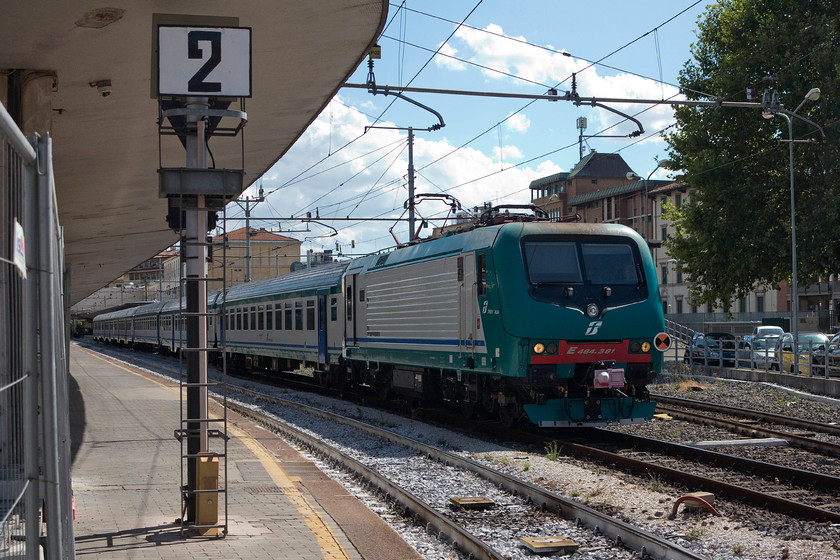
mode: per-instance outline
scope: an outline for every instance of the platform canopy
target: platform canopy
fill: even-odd
[[[159,151],[158,102],[153,94],[156,34],[152,24],[157,14],[165,14],[163,19],[252,28],[252,97],[244,102],[248,120],[244,130],[244,185],[249,185],[283,156],[360,64],[382,30],[387,14],[388,0],[320,0],[307,2],[282,0],[181,0],[177,2],[114,0],[104,4],[88,0],[64,2],[29,0],[22,2],[3,1],[0,11],[0,98],[13,116],[22,120],[24,133],[52,136],[60,223],[64,227],[66,261],[71,267],[71,303],[75,303],[138,264],[174,243],[178,237],[166,226],[167,201],[158,197],[158,167],[186,166],[185,150],[176,136],[164,137]],[[216,168],[242,168],[243,138],[213,138],[209,141]]]

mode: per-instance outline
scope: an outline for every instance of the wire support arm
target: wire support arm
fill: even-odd
[[[385,96],[391,95],[404,100],[433,114],[438,118],[439,122],[427,128],[426,131],[435,131],[439,130],[445,126],[444,120],[441,114],[437,111],[419,102],[404,95],[399,91],[394,91],[388,86],[384,86],[384,88],[379,88],[373,83],[371,84],[365,84],[364,88],[374,95],[381,94]]]

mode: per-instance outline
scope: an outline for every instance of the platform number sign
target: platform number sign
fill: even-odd
[[[158,29],[158,95],[225,97],[251,97],[251,29],[234,27],[189,27],[160,25]]]

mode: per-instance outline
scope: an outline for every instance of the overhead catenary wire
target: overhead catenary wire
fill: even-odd
[[[479,136],[474,137],[474,139],[469,142],[463,144],[459,147],[445,155],[430,163],[422,167],[424,168],[421,169],[425,169],[437,163],[449,155],[450,155],[455,152],[460,148],[464,147],[476,139],[482,136],[483,134],[477,135]],[[537,156],[537,158],[532,158],[523,162],[521,162],[515,166],[510,166],[506,168],[506,169],[510,169],[514,167],[529,163],[530,162],[535,160],[533,159],[537,159],[541,156]],[[636,40],[634,40],[621,47],[620,48],[615,50],[611,53],[601,59],[602,60],[607,57],[612,55],[612,54],[633,43]],[[488,132],[494,128],[498,127],[508,119],[506,118],[493,125],[493,126],[488,128],[487,131]],[[482,178],[477,178],[479,179],[474,179],[453,187],[451,188],[456,188],[462,185],[471,183],[481,179]],[[560,150],[552,150],[542,155],[542,157],[547,157],[545,156],[550,155],[553,153],[557,153],[555,152]],[[499,169],[501,173],[505,168],[502,164],[502,169]],[[457,29],[449,36],[451,38]],[[509,118],[515,115],[515,113],[507,117]],[[639,36],[642,37],[648,34],[646,32],[646,34]],[[677,14],[677,15],[673,17],[676,17],[681,14]],[[500,150],[500,157],[501,155],[501,148]],[[383,111],[383,116],[385,112]],[[380,117],[378,118],[381,118],[381,114]],[[667,23],[667,22],[668,21],[664,22]],[[425,69],[425,64],[424,67]],[[422,72],[422,67],[421,70]]]
[[[474,137],[470,140],[432,162],[426,166],[435,164],[458,150],[463,148],[486,134],[495,127],[505,122],[532,104],[533,102],[528,103],[517,111],[511,114],[506,118],[500,121],[487,129],[482,133]],[[479,29],[466,25],[466,20],[482,2],[479,2],[462,21],[458,23],[458,27],[450,33],[446,41],[444,41],[415,75],[406,85],[406,87],[413,82],[420,73],[431,61],[434,57],[441,54],[440,50],[454,35],[461,26],[468,27],[472,29]],[[652,32],[648,31],[635,39],[616,49],[607,55],[596,61],[590,63],[590,66],[601,63],[605,59],[622,50]],[[656,27],[660,27],[672,21],[699,3],[699,0],[698,1],[681,11]],[[380,115],[374,120],[374,124],[379,121],[391,106],[395,100],[393,100]],[[351,143],[359,139],[362,136],[360,135],[338,150],[342,149]],[[555,87],[557,87],[570,78],[570,76],[557,83]],[[411,10],[402,4],[399,11],[403,9],[413,11],[418,11],[416,10]],[[322,160],[316,163],[305,171],[305,172],[321,163]],[[397,14],[395,14],[392,18],[388,25],[393,21]],[[511,38],[515,41],[523,42],[519,39]],[[297,179],[301,175],[297,175],[293,180]],[[278,189],[273,189],[270,193]],[[567,55],[569,53],[561,53]],[[453,21],[452,24],[457,23]],[[444,21],[450,21],[449,19]]]

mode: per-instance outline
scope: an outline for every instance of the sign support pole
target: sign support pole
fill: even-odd
[[[187,421],[188,485],[187,521],[193,523],[197,522],[196,516],[197,460],[194,455],[208,451],[208,388],[207,352],[199,349],[207,348],[207,267],[206,226],[205,195],[197,195],[196,210],[186,210],[185,215],[186,226],[185,237],[186,281],[185,285],[187,310],[186,327],[187,347],[187,382],[186,397]],[[188,133],[186,137],[187,168],[207,169],[206,156],[205,121],[201,116],[189,115],[188,120]],[[199,109],[207,106],[208,98],[188,98],[187,107]]]

